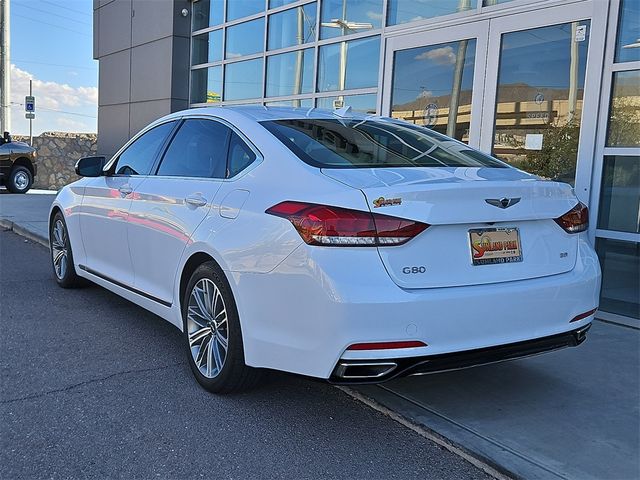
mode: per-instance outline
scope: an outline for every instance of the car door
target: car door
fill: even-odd
[[[92,179],[86,186],[79,220],[82,240],[86,256],[85,260],[86,264],[80,267],[94,274],[128,286],[133,286],[133,270],[127,237],[127,223],[129,216],[129,207],[138,187],[151,171],[161,150],[177,122],[173,121],[157,126],[147,131],[134,140],[111,164],[107,175]]]
[[[161,158],[155,175],[148,177],[140,186],[132,201],[128,226],[128,234],[131,257],[135,274],[135,288],[166,304],[173,303],[173,283],[180,258],[194,231],[207,215],[226,175],[226,156],[231,130],[221,122],[206,118],[188,118],[181,124]]]

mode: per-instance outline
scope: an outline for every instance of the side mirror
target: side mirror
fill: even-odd
[[[98,177],[103,175],[103,168],[106,162],[106,157],[102,156],[93,156],[91,157],[84,157],[79,159],[75,166],[75,171],[77,175],[84,177]]]

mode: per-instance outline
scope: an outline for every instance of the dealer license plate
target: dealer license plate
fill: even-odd
[[[518,228],[488,228],[486,229],[473,229],[469,230],[469,236],[473,265],[481,265],[511,263],[520,262],[523,260],[519,232]]]

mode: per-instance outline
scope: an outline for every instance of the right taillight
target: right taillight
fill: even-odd
[[[267,209],[265,213],[285,218],[291,222],[305,242],[310,245],[335,246],[390,246],[404,244],[426,229],[430,225],[423,223],[385,215],[339,207],[301,202],[285,201]]]
[[[588,220],[589,216],[588,207],[581,202],[579,202],[576,206],[560,217],[553,219],[568,233],[577,233],[585,231],[588,229]]]

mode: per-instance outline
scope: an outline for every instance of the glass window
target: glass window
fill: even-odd
[[[387,25],[393,25],[416,21],[454,13],[469,10],[476,8],[476,0],[389,0],[388,5],[388,10]]]
[[[317,99],[317,108],[329,109],[340,108],[346,106],[350,106],[353,111],[370,114],[376,114],[377,110],[377,94],[362,94],[360,95],[349,95],[334,97],[323,97]]]
[[[398,51],[394,53],[391,117],[405,120],[415,124],[426,126],[449,136],[468,143],[471,114],[472,93],[476,43],[476,39],[471,39]]]
[[[157,155],[176,122],[174,121],[165,123],[151,129],[135,140],[119,157],[114,167],[113,171],[119,175],[148,175],[150,172]]]
[[[322,92],[326,91],[376,87],[378,82],[378,73],[380,42],[380,36],[361,39],[321,46],[319,50],[318,69],[318,91]]]
[[[601,262],[602,274],[602,285],[600,303],[600,310],[640,319],[640,243],[621,241],[611,239],[597,238],[596,243],[596,249]]]
[[[225,178],[226,160],[225,156],[228,138],[231,131],[228,127],[216,121],[201,119],[187,119],[181,126],[171,142],[163,157],[157,172],[158,176],[174,176],[208,178]]]
[[[221,61],[222,59],[222,28],[205,34],[197,35],[192,37],[192,56],[191,61],[192,65]]]
[[[298,0],[269,0],[269,8],[271,8],[271,9],[283,6]]]
[[[264,18],[260,18],[255,20],[228,27],[226,31],[226,58],[230,59],[263,51],[264,47],[263,41],[264,37]]]
[[[255,160],[256,155],[234,131],[230,141],[228,157],[228,177],[233,177],[239,173],[247,167]]]
[[[316,23],[316,3],[311,3],[275,14],[269,16],[268,31],[268,49],[273,50],[302,44],[315,41]]]
[[[267,56],[267,72],[266,97],[293,95],[307,93],[311,93],[313,88],[314,48],[307,49],[283,54]]]
[[[483,0],[483,6],[490,6],[498,4],[507,3],[512,1],[514,0]]]
[[[263,58],[233,63],[225,65],[224,94],[224,100],[238,100],[262,97],[263,77]]]
[[[496,104],[496,111],[493,147],[494,155],[524,170],[543,177],[574,184],[583,100],[586,64],[590,29],[590,21],[579,21],[504,34],[502,38]]]
[[[223,23],[224,0],[201,0],[192,3],[193,7],[193,25],[192,27],[194,31]]]
[[[396,167],[484,167],[507,168],[503,163],[486,155],[463,146],[457,142],[427,129],[400,122],[354,119],[301,119],[267,121],[261,123],[304,162],[319,168],[373,168]]]
[[[323,0],[321,3],[321,28],[320,33],[322,39],[337,37],[361,32],[372,29],[381,28],[383,16],[383,0]]]
[[[215,103],[221,101],[222,89],[222,66],[213,67],[191,70],[191,103]]]
[[[607,136],[607,146],[622,147],[636,147],[640,146],[640,70],[634,70],[630,71],[614,72],[612,94],[609,117],[609,122]]]
[[[256,14],[260,12],[264,11],[265,4],[264,0],[227,0],[227,21],[235,20],[244,17]]]
[[[640,233],[640,157],[624,156],[605,156],[600,199],[598,228],[603,229],[635,233]]]
[[[621,0],[619,14],[619,18],[615,56],[615,62],[640,61],[640,2],[637,0]]]
[[[314,103],[312,98],[302,98],[304,99],[283,100],[268,102],[265,103],[266,106],[274,107],[283,106],[288,107],[305,108],[309,108],[313,107]]]

